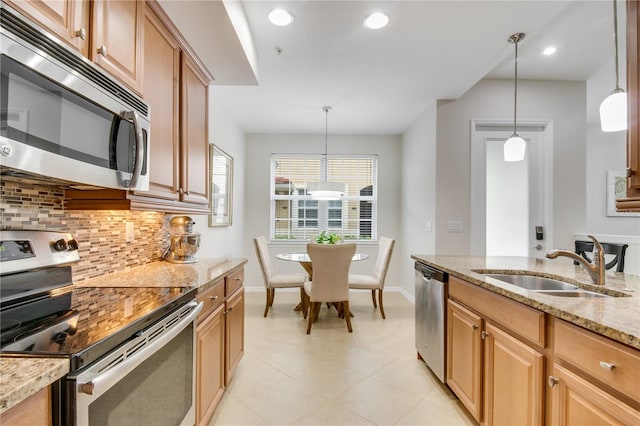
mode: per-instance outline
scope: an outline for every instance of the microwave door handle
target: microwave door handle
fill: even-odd
[[[133,174],[129,184],[129,188],[135,188],[137,181],[140,176],[142,172],[142,167],[144,159],[144,154],[143,150],[144,144],[142,128],[140,127],[137,112],[132,110],[133,111],[123,111],[122,116],[126,119],[132,121],[134,126],[136,145],[136,158],[134,166]]]

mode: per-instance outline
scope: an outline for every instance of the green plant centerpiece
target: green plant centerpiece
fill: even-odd
[[[322,231],[320,234],[315,237],[315,239],[316,243],[321,244],[336,244],[340,242],[341,242],[341,238],[335,233],[330,233],[326,231]]]

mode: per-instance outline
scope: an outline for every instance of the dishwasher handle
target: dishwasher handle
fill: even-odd
[[[433,279],[444,283],[448,281],[448,273],[437,269],[423,263],[417,262],[415,264],[415,269],[420,273],[427,279]]]

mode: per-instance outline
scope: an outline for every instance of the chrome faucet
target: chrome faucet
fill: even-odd
[[[593,261],[590,263],[581,256],[573,252],[565,250],[554,250],[547,252],[546,257],[550,259],[554,259],[560,256],[568,257],[576,261],[586,269],[595,285],[604,285],[605,279],[605,262],[604,251],[601,245],[593,235],[587,235],[594,242]]]

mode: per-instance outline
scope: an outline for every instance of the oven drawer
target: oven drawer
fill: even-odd
[[[236,273],[231,274],[225,278],[226,290],[226,296],[230,296],[232,294],[238,289],[243,286],[244,280],[244,269],[239,270],[235,272]]]
[[[225,296],[225,286],[223,280],[220,280],[204,291],[198,294],[197,301],[203,303],[203,308],[198,317],[198,323],[203,320],[219,306],[224,302]]]

